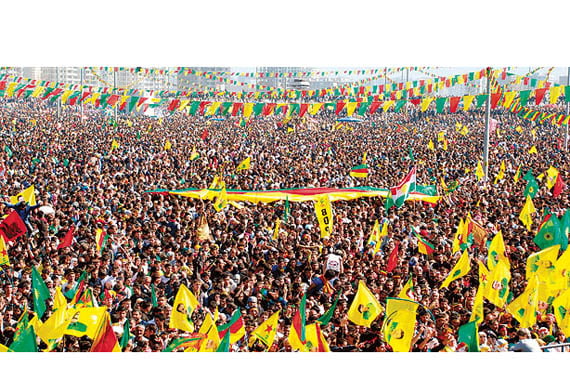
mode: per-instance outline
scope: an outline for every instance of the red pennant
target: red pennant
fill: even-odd
[[[205,141],[208,137],[209,135],[209,131],[206,129],[204,129],[200,137],[201,137],[201,139]]]
[[[545,93],[547,89],[545,88],[541,88],[543,89],[536,89],[535,92],[535,104],[538,105],[539,105],[544,97]]]
[[[451,113],[455,113],[457,110],[460,99],[460,97],[452,97],[449,99],[450,105],[450,111]]]
[[[5,242],[9,242],[14,240],[21,236],[27,231],[26,227],[24,223],[16,211],[12,211],[0,224],[0,233],[4,239]]]
[[[171,112],[176,110],[180,104],[180,100],[178,99],[173,99],[169,105],[168,108],[169,112],[170,110]]]
[[[565,184],[562,178],[562,175],[559,173],[557,177],[557,179],[553,188],[553,197],[558,197],[563,192],[565,188]]]
[[[413,105],[418,106],[420,104],[421,100],[422,99],[416,98],[418,99],[410,99],[410,101]]]
[[[211,103],[212,102],[207,101],[204,101],[200,102],[198,113],[201,115],[203,115],[205,110],[205,107]]]
[[[107,103],[108,105],[112,107],[116,104],[119,99],[119,95],[113,94],[108,98]]]
[[[369,107],[369,112],[370,114],[374,114],[376,110],[380,107],[381,103],[382,102],[375,101],[373,103],[372,101],[370,108]]]
[[[336,105],[336,107],[335,114],[338,115],[342,109],[343,109],[346,104],[346,102],[338,102]]]
[[[502,93],[498,92],[499,93],[495,93],[491,94],[491,109],[495,109],[502,95]]]
[[[243,103],[234,103],[232,110],[232,116],[236,116],[237,114],[243,106]]]
[[[397,240],[395,246],[390,255],[388,259],[386,271],[390,272],[394,269],[395,269],[398,263],[399,242]]]
[[[303,117],[306,112],[307,112],[308,108],[309,105],[307,104],[301,104],[300,107],[299,113],[299,117]]]

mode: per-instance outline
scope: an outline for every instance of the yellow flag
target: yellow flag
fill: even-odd
[[[177,328],[184,331],[190,332],[194,332],[194,325],[191,318],[192,314],[198,305],[199,303],[191,291],[183,284],[182,284],[179,289],[175,298],[170,317],[169,328]]]
[[[521,165],[519,165],[515,174],[514,178],[514,182],[517,183],[520,177],[521,173]]]
[[[536,323],[536,313],[538,309],[538,276],[533,276],[528,282],[525,291],[508,305],[507,305],[506,309],[520,324],[520,328],[528,328]]]
[[[406,299],[410,300],[415,301],[414,291],[415,291],[412,278],[411,275],[409,279],[406,283],[398,295],[398,298]]]
[[[553,245],[555,246],[548,247],[538,252],[536,252],[528,256],[526,263],[526,280],[530,279],[535,276],[546,279],[554,272],[559,250],[561,245]]]
[[[0,265],[4,265],[11,266],[10,262],[9,257],[7,253],[7,249],[3,236],[0,235]]]
[[[32,185],[27,188],[15,196],[11,196],[9,201],[13,204],[17,204],[19,201],[19,197],[22,196],[24,200],[25,201],[31,206],[35,206],[36,204],[35,189],[34,185]]]
[[[509,283],[511,276],[509,266],[504,260],[500,260],[489,274],[489,282],[485,288],[485,298],[495,305],[500,308],[504,307],[509,293]]]
[[[200,156],[197,152],[195,146],[194,146],[190,156],[190,160],[192,161],[200,157]]]
[[[66,332],[67,325],[71,322],[71,320],[75,313],[79,310],[84,310],[87,308],[78,309],[74,309],[66,310],[66,308],[59,308],[54,312],[50,316],[39,328],[35,330],[36,334],[47,344],[49,344],[51,340],[56,340],[61,338]]]
[[[394,352],[409,352],[411,348],[411,343],[414,333],[416,318],[416,313],[418,304],[412,301],[394,298],[387,298],[386,311],[386,317],[383,326],[383,333],[384,339],[392,348]]]
[[[280,311],[278,311],[273,314],[253,331],[249,343],[250,348],[257,339],[261,341],[269,348],[272,346],[277,330]]]
[[[562,255],[558,259],[555,264],[554,273],[552,277],[555,289],[562,290],[570,289],[570,247],[568,247]]]
[[[547,173],[547,179],[546,186],[550,189],[555,185],[557,177],[558,177],[559,173],[559,171],[555,168],[551,166],[550,166],[546,173]]]
[[[328,195],[323,195],[318,197],[316,201],[314,202],[316,215],[318,220],[321,233],[321,238],[329,237],[332,233],[333,227],[333,219],[331,203]]]
[[[570,336],[570,288],[561,293],[552,303],[556,320],[558,326],[566,336]]]
[[[361,280],[359,282],[357,292],[351,305],[348,311],[348,319],[357,325],[369,327],[372,322],[381,314],[384,309],[375,297]]]
[[[479,182],[480,181],[485,177],[484,171],[482,166],[481,161],[478,161],[478,164],[476,170],[475,174]]]
[[[444,138],[443,143],[443,150],[447,151],[448,147],[448,140]]]
[[[323,105],[323,103],[314,103],[313,105],[312,103],[309,109],[309,113],[312,115],[315,115]]]
[[[558,86],[553,86],[549,88],[549,92],[550,98],[549,96],[550,104],[554,104],[558,101],[559,95],[560,97],[562,87]]]
[[[520,125],[515,128],[515,129],[518,133],[522,133],[523,131],[522,127]]]
[[[293,133],[295,131],[294,128],[290,127],[287,128],[287,133]]]
[[[531,232],[532,218],[531,214],[535,212],[536,212],[533,202],[529,195],[527,195],[527,198],[524,206],[523,207],[519,216],[519,221],[520,219],[527,229],[527,230]]]
[[[319,351],[328,352],[330,351],[330,349],[320,330],[320,326],[317,324],[310,324],[305,326],[305,344],[302,343],[297,335],[295,328],[291,328],[288,338],[289,343],[293,349],[303,352]]]
[[[197,232],[198,242],[204,241],[213,241],[213,240],[209,227],[207,220],[205,215],[201,215],[199,223],[199,226],[196,232]]]
[[[446,287],[453,281],[464,276],[469,272],[471,268],[469,255],[465,249],[463,253],[449,273],[447,277],[441,285],[440,288]]]
[[[354,112],[358,103],[356,102],[348,102],[346,108],[347,106],[347,116],[351,117]]]
[[[0,353],[5,352],[12,352],[7,346],[0,344]]]
[[[380,232],[380,228],[378,220],[375,220],[375,222],[369,237],[367,244],[369,245],[373,243],[374,242],[376,246],[378,244]]]
[[[251,159],[252,158],[248,157],[242,161],[236,168],[236,171],[246,170],[250,168],[250,165]]]
[[[460,243],[460,238],[464,232],[465,227],[465,223],[461,217],[460,221],[456,231],[452,245],[452,252],[454,253],[460,251],[460,247],[461,241]]]
[[[537,148],[533,145],[528,152],[530,154],[537,154]]]
[[[114,139],[113,138],[110,151],[112,152],[114,149],[118,149],[120,146],[118,142]]]
[[[279,219],[277,219],[275,223],[274,232],[273,230],[272,240],[277,241],[279,237],[279,232],[281,220]]]
[[[167,139],[164,146],[164,150],[168,151],[169,150],[171,149],[172,145],[170,141],[168,140]]]
[[[213,205],[216,211],[216,212],[220,212],[222,210],[227,207],[228,203],[227,191],[226,190],[225,184],[226,183],[222,182],[222,187]]]
[[[60,286],[59,285],[56,289],[53,299],[53,308],[54,310],[65,309],[67,308],[67,301],[63,294]]]
[[[206,338],[202,342],[199,351],[202,352],[215,352],[219,346],[220,340],[218,331],[213,319],[210,314],[211,313],[206,313],[204,321],[199,331],[199,333],[206,335]]]
[[[531,133],[534,139],[535,137],[536,139],[536,129],[532,129],[531,132]]]
[[[466,136],[469,132],[469,128],[468,130],[467,126],[463,126],[463,127],[460,132],[461,135]]]
[[[432,140],[431,139],[428,143],[428,149],[432,150],[433,152],[435,149],[434,144]]]
[[[494,268],[498,261],[504,257],[505,247],[502,232],[500,229],[497,234],[493,238],[489,246],[488,250],[488,254],[487,265],[491,271]]]
[[[364,152],[362,159],[362,163],[364,166],[367,162],[367,152]]]
[[[499,172],[496,177],[494,183],[495,184],[500,180],[504,178],[505,170],[506,172],[506,167],[504,161],[504,159],[501,163]]]
[[[484,321],[484,309],[483,307],[484,303],[484,299],[485,287],[487,283],[489,274],[488,270],[482,262],[478,260],[479,272],[479,284],[474,300],[472,312],[470,317],[469,322],[477,321],[478,325],[479,324]]]
[[[105,319],[105,314],[107,313],[107,309],[106,305],[101,307],[84,307],[77,309],[71,309],[65,313],[65,317],[62,317],[63,311],[58,316],[59,319],[55,319],[53,326],[59,326],[56,324],[64,318],[70,322],[66,323],[66,327],[64,331],[64,334],[80,337],[86,335],[93,339],[96,337],[99,332],[101,326]],[[47,326],[47,320],[46,322],[42,327]],[[55,314],[60,313],[59,309]]]
[[[215,175],[213,180],[209,187],[207,188],[212,189],[217,189],[219,188],[219,184],[220,178],[218,175]]]
[[[445,131],[440,131],[439,133],[438,131],[437,137],[437,141],[440,142],[444,141],[445,139]]]

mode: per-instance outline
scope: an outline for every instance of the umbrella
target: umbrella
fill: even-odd
[[[343,118],[337,119],[337,121],[342,122],[361,122],[364,120],[360,119],[351,117],[347,117]]]
[[[217,117],[219,118],[212,118],[209,120],[214,121],[224,121],[225,119],[226,118],[221,118]]]

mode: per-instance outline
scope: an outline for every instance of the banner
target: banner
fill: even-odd
[[[315,210],[319,224],[321,232],[321,238],[327,238],[331,235],[333,228],[333,219],[331,203],[329,197],[325,195],[321,195],[315,202]]]

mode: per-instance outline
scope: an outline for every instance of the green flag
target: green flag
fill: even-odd
[[[226,333],[220,343],[216,351],[217,352],[229,352],[230,344],[230,330],[229,327]]]
[[[478,332],[477,321],[473,321],[463,325],[459,327],[458,334],[458,342],[462,342],[468,345],[469,352],[479,352],[479,345]]]
[[[487,100],[488,95],[486,94],[482,94],[484,95],[480,95],[476,96],[476,108],[477,108],[481,107],[483,103]]]
[[[50,298],[50,292],[41,276],[35,267],[32,267],[32,287],[33,295],[34,311],[40,319],[44,315],[46,308],[45,302]]]
[[[154,284],[151,284],[151,300],[153,308],[158,306],[157,298],[155,290],[155,288]]]
[[[524,107],[527,104],[529,96],[531,91],[529,90],[525,90],[527,91],[521,91],[520,94],[520,105]]]
[[[17,352],[36,352],[39,350],[37,349],[36,336],[32,326],[28,325],[14,340],[10,346],[10,350]]]
[[[436,112],[438,113],[442,113],[444,109],[447,98],[443,97],[445,98],[440,98],[436,99]]]
[[[337,302],[338,302],[341,291],[339,291],[332,305],[327,312],[322,315],[317,321],[321,326],[326,326],[330,321],[333,315],[336,308]]]
[[[409,159],[413,161],[415,161],[415,159],[412,148],[410,146],[409,149]]]
[[[550,247],[554,245],[561,245],[561,249],[564,250],[568,247],[568,239],[563,239],[566,237],[563,233],[563,227],[555,214],[548,214],[545,218],[538,231],[537,234],[533,240],[536,245],[540,247],[541,250]],[[567,247],[563,248],[563,244]]]
[[[284,216],[283,218],[286,223],[288,220],[288,216],[290,212],[290,204],[288,198],[288,196],[286,196],[285,204],[284,209]]]
[[[130,339],[130,323],[128,318],[127,317],[126,321],[123,326],[123,334],[121,338],[120,345],[121,349],[124,350],[126,346],[127,346]]]
[[[537,191],[538,193],[539,186],[535,179],[531,174],[528,180],[527,185],[523,193],[525,198],[529,195],[533,200],[536,195]]]
[[[9,146],[5,145],[5,148],[4,149],[10,159],[13,155],[13,152],[11,150]]]

